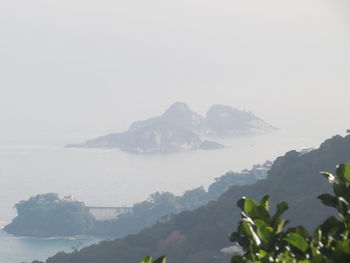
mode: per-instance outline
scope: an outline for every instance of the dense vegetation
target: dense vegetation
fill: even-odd
[[[4,230],[9,233],[16,235],[25,236],[48,237],[57,236],[73,236],[85,234],[91,231],[94,221],[93,217],[82,202],[63,200],[62,201],[57,194],[49,193],[47,194],[39,195],[32,197],[26,201],[21,201],[15,205],[18,215],[9,225],[5,226]]]
[[[268,169],[270,168],[272,163],[268,161],[261,165],[254,165],[252,169],[246,169],[240,172],[235,172],[231,171],[216,179],[214,183],[210,185],[207,191],[202,187],[187,191],[181,196],[175,196],[174,194],[166,192],[164,193],[153,193],[148,200],[134,205],[130,213],[122,215],[117,219],[100,222],[96,222],[91,234],[118,237],[123,237],[129,234],[134,234],[147,227],[149,227],[158,222],[166,221],[173,215],[188,210],[192,210],[206,204],[210,201],[217,199],[222,194],[227,191],[230,186],[235,185],[242,185],[255,183],[257,181],[266,177]]]
[[[73,253],[60,253],[48,259],[46,263],[114,263],[137,262],[145,255],[152,254],[156,256],[168,255],[170,262],[193,263],[220,263],[229,261],[229,256],[223,254],[220,249],[231,246],[228,238],[230,230],[234,229],[240,220],[240,210],[232,206],[235,202],[243,196],[249,196],[254,199],[258,199],[267,194],[273,197],[271,201],[272,206],[281,201],[288,201],[290,208],[285,215],[296,225],[303,225],[309,230],[322,223],[326,218],[335,214],[333,210],[324,206],[317,202],[316,197],[324,193],[331,192],[331,186],[324,180],[319,180],[319,171],[334,171],[334,167],[339,163],[347,163],[350,159],[350,136],[343,137],[336,136],[322,143],[320,148],[302,155],[295,151],[288,152],[284,156],[277,158],[268,174],[267,178],[251,185],[239,186],[233,186],[217,200],[209,203],[193,211],[185,211],[170,218],[165,222],[160,222],[152,227],[144,230],[136,235],[132,235],[122,239],[111,241],[105,241]]]
[[[216,179],[207,191],[202,187],[187,191],[181,196],[175,196],[174,194],[166,192],[160,193],[158,192],[151,195],[148,200],[135,204],[130,213],[124,214],[113,220],[99,221],[95,220],[83,203],[70,200],[60,200],[57,194],[50,193],[33,197],[26,201],[22,201],[15,205],[18,215],[9,225],[5,227],[5,231],[9,233],[21,236],[47,237],[58,236],[72,236],[84,234],[114,237],[123,237],[127,235],[136,233],[145,228],[149,227],[158,222],[165,221],[175,214],[179,213],[186,210],[192,210],[206,204],[210,201],[215,199],[227,190],[231,185],[238,185],[251,184],[267,176],[267,170],[271,167],[271,162],[267,162],[262,165],[254,165],[252,169],[239,172],[228,172],[224,175]]]
[[[231,241],[237,242],[245,251],[244,255],[237,255],[232,258],[232,263],[342,263],[346,263],[350,262],[350,163],[339,165],[336,171],[336,176],[324,172],[323,174],[333,186],[334,195],[328,194],[323,194],[318,197],[324,205],[337,209],[338,217],[332,216],[327,219],[320,225],[315,228],[311,236],[303,226],[292,227],[285,230],[285,226],[290,222],[281,216],[288,208],[288,204],[285,202],[278,203],[274,216],[269,213],[269,196],[265,196],[258,203],[248,198],[243,198],[239,200],[237,204],[242,210],[242,219],[239,225],[238,230],[231,235]]]
[[[231,260],[231,263],[346,263],[350,262],[350,163],[338,166],[335,177],[329,173],[323,172],[323,174],[333,186],[334,195],[327,194],[323,194],[318,197],[324,205],[332,207],[336,209],[338,213],[338,217],[331,216],[315,229],[311,237],[308,232],[303,226],[292,227],[285,230],[285,226],[290,222],[282,217],[283,213],[288,209],[288,205],[285,201],[277,204],[276,212],[272,215],[270,214],[269,195],[264,196],[258,203],[251,199],[244,197],[237,202],[237,206],[242,210],[242,219],[239,223],[237,231],[232,234],[230,238],[232,242],[237,242],[244,251],[241,255],[234,255]],[[152,257],[148,256],[141,261],[141,263],[167,263],[166,257],[164,256],[152,261]]]

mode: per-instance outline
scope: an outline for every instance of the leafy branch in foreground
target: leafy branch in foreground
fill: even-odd
[[[250,262],[255,263],[324,263],[328,262],[335,263],[345,263],[350,262],[350,181],[350,163],[338,165],[335,176],[329,173],[321,172],[333,186],[334,195],[328,194],[323,194],[318,197],[324,205],[335,208],[339,214],[338,218],[333,216],[329,218],[314,230],[313,234],[309,235],[308,231],[302,226],[294,227],[284,230],[286,225],[290,222],[282,218],[282,214],[289,208],[286,202],[278,203],[275,215],[270,215],[269,210],[269,196],[264,196],[258,203],[248,198],[243,198],[239,200],[237,204],[242,210],[242,220],[239,224],[237,231],[232,234],[230,238],[232,242],[237,242],[243,249],[245,254],[241,256],[237,255],[232,258],[232,263]]]
[[[144,258],[140,263],[167,263],[167,260],[165,256],[159,258],[154,261],[152,261],[152,256],[148,256]]]

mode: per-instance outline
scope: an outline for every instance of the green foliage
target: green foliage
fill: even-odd
[[[337,210],[339,217],[330,217],[323,223],[315,229],[311,237],[306,229],[301,226],[285,229],[288,221],[282,218],[283,213],[288,209],[288,204],[283,202],[278,204],[275,214],[271,215],[269,209],[269,196],[264,196],[259,203],[247,198],[240,199],[237,204],[242,210],[242,219],[239,224],[238,230],[231,235],[231,241],[236,242],[244,249],[244,255],[235,255],[232,259],[232,263],[244,262],[249,263],[323,263],[327,262],[342,263],[350,262],[350,163],[338,165],[336,172],[336,176],[325,172],[322,173],[333,186],[334,195],[328,194],[323,194],[318,197],[324,205],[332,207]]]
[[[16,235],[32,236],[39,237],[66,236],[71,236],[85,234],[89,232],[93,226],[95,219],[89,212],[88,208],[82,202],[74,201],[68,201],[60,199],[58,195],[53,193],[49,193],[47,194],[37,195],[25,201],[21,201],[15,205],[18,215],[13,221],[3,229],[7,232]]]
[[[167,258],[164,256],[159,258],[154,261],[152,261],[152,256],[148,256],[144,258],[140,263],[167,263]]]

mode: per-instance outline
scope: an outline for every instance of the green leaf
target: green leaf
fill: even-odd
[[[339,164],[336,169],[336,173],[338,180],[339,178],[341,182],[344,182],[345,180],[344,173],[345,175],[345,165],[343,164]]]
[[[338,243],[335,249],[334,253],[332,257],[335,263],[349,263],[350,261],[350,240],[347,240],[339,243]]]
[[[159,258],[154,261],[153,263],[167,263],[167,258],[164,256],[163,256]]]
[[[346,182],[350,183],[350,163],[346,163],[348,164],[341,164],[337,167],[336,172],[337,176],[340,180],[342,182]]]
[[[260,249],[259,251],[259,255],[258,256],[260,259],[265,257],[269,255],[268,254],[265,250]]]
[[[259,205],[261,206],[267,211],[269,211],[269,200],[270,196],[268,195],[266,195],[260,200]]]
[[[267,227],[268,225],[265,221],[260,219],[256,219],[257,220],[254,220],[255,225],[258,229],[259,228]]]
[[[253,215],[253,211],[256,206],[255,200],[254,202],[252,199],[246,198],[244,200],[244,205],[243,210],[245,213],[246,214],[251,217]]]
[[[244,202],[246,198],[244,197],[243,197],[237,201],[237,205],[243,212],[244,206]]]
[[[340,214],[343,214],[341,215],[346,216],[348,213],[349,208],[349,204],[343,197],[339,197],[338,200],[338,207],[337,207]]]
[[[286,202],[282,202],[278,204],[277,205],[277,210],[275,214],[273,215],[272,220],[272,224],[274,225],[279,222],[280,218],[280,217],[288,208],[288,204]]]
[[[264,227],[264,226],[257,229],[257,233],[259,237],[265,244],[268,248],[270,248],[273,242],[275,235],[272,227]]]
[[[254,230],[251,224],[245,221],[242,222],[242,227],[245,235],[246,235],[251,238],[252,238],[252,239],[255,243],[255,244],[259,246],[261,244],[261,240],[260,239]]]
[[[339,197],[343,197],[347,200],[350,201],[350,194],[349,187],[345,184],[347,183],[337,183],[333,185],[333,189],[335,194]]]
[[[236,255],[231,258],[231,263],[240,263],[244,262],[244,258],[242,256]]]
[[[326,263],[330,262],[323,256],[318,254],[314,255],[313,254],[312,261],[310,262],[315,263]]]
[[[269,198],[268,196],[264,196],[258,204],[253,200],[245,197],[241,198],[237,203],[237,206],[241,208],[242,212],[242,216],[245,217],[252,219],[250,220],[261,219],[267,221],[270,219],[270,215],[267,209],[269,209],[269,204],[268,200]]]
[[[339,221],[336,217],[332,216],[333,217],[329,217],[326,221],[324,221],[320,227],[321,232],[321,236],[328,235],[333,235],[334,233],[341,232],[345,230],[343,223]]]
[[[252,218],[255,219],[261,219],[267,222],[269,221],[270,217],[270,216],[267,210],[263,207],[259,205],[260,206],[257,206],[253,207],[253,209],[251,213]]]
[[[140,263],[152,263],[152,256],[148,256],[144,258]]]
[[[346,164],[345,165],[345,171],[344,176],[347,182],[350,182],[350,162]]]
[[[309,238],[309,234],[307,230],[302,226],[299,226],[295,227],[289,228],[287,232],[290,233],[296,233],[303,237],[305,239]]]
[[[249,228],[250,224],[243,220],[241,225],[243,234],[251,238],[252,236],[253,238],[253,235],[250,226]]]
[[[338,202],[338,198],[332,195],[328,194],[323,194],[319,196],[318,195],[318,199],[320,199],[324,205],[332,207],[337,207]]]
[[[287,237],[284,240],[288,242],[290,244],[304,253],[306,252],[308,248],[308,244],[302,236],[296,233],[288,233]]]
[[[290,221],[283,219],[278,220],[276,223],[275,221],[275,225],[274,227],[275,231],[277,234],[282,232],[284,228],[289,222]]]
[[[278,204],[277,205],[277,210],[274,216],[278,216],[277,217],[281,215],[287,210],[288,210],[289,207],[287,202],[282,202]]]

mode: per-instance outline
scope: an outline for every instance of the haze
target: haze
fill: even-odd
[[[273,0],[165,1],[155,0],[107,1],[66,0],[56,1],[25,1],[14,0],[0,2],[0,64],[1,78],[0,115],[1,143],[37,143],[66,144],[110,132],[126,129],[132,121],[160,114],[175,101],[185,101],[195,110],[203,114],[212,104],[219,103],[249,110],[270,123],[283,129],[297,127],[301,129],[333,127],[329,135],[346,128],[345,117],[349,113],[350,55],[349,6],[345,1],[323,0],[298,0],[289,1]]]

